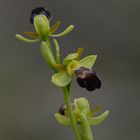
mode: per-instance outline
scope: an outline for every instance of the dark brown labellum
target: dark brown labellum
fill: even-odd
[[[30,22],[32,25],[34,22],[34,17],[37,15],[45,15],[49,20],[51,17],[51,13],[50,15],[49,11],[42,7],[38,7],[36,8],[31,11]]]
[[[76,79],[80,87],[85,88],[89,91],[94,91],[92,90],[99,89],[101,86],[101,82],[96,73],[96,72],[91,69],[85,68],[86,67],[81,67],[75,70],[76,78],[78,79]]]
[[[65,115],[66,107],[65,103],[64,105],[63,103],[59,109],[59,113],[62,115]]]

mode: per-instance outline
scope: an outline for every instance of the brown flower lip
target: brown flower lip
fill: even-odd
[[[59,109],[58,112],[62,115],[67,115],[67,108],[66,104],[62,104]],[[72,103],[71,102],[71,106],[74,111],[74,104]]]
[[[63,103],[59,109],[59,113],[62,115],[65,115],[66,107],[65,103],[64,105]]]
[[[92,90],[99,89],[101,86],[101,82],[95,71],[91,70],[93,69],[84,68],[86,67],[81,67],[79,68],[74,71],[76,76],[76,79],[80,87],[85,88],[89,91],[94,91]]]
[[[34,17],[37,15],[45,15],[49,20],[51,17],[51,15],[49,11],[42,7],[38,7],[34,9],[31,11],[31,14],[30,19],[29,19],[31,24],[35,23],[34,22]]]

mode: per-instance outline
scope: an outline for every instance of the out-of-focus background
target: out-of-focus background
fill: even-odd
[[[93,128],[95,140],[136,140],[140,139],[140,76],[140,62],[139,64],[140,56],[140,1],[136,0],[53,0],[42,0],[38,1],[24,0],[1,0],[0,3],[0,140],[54,140],[58,139],[69,140],[75,139],[72,130],[59,125],[54,118],[54,114],[63,102],[63,95],[60,89],[52,85],[50,81],[52,73],[42,58],[39,49],[39,44],[28,44],[21,42],[14,37],[16,33],[21,33],[24,31],[34,31],[33,27],[29,22],[30,11],[34,8],[40,6],[44,6],[52,13],[53,17],[52,24],[59,20],[63,21],[59,31],[63,31],[69,24],[75,24],[75,30],[68,36],[58,39],[61,45],[62,59],[67,53],[75,52],[78,47],[83,47],[85,50],[83,57],[89,54],[98,54],[98,58],[94,67],[102,80],[102,88],[91,93],[81,88],[74,81],[72,93],[73,98],[83,96],[88,98],[92,107],[93,107],[100,103],[104,103],[104,108],[100,111],[102,112],[108,108],[111,112],[111,113],[107,120],[101,125]]]

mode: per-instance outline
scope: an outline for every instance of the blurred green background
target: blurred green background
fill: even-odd
[[[0,3],[0,140],[54,140],[58,139],[69,140],[75,139],[72,130],[59,125],[54,118],[54,114],[63,102],[63,95],[60,89],[52,85],[50,81],[52,73],[42,58],[39,51],[39,44],[28,44],[21,42],[14,37],[16,33],[21,33],[24,31],[34,31],[33,27],[29,22],[30,11],[34,8],[40,6],[44,6],[52,13],[53,17],[52,24],[59,20],[63,21],[59,31],[61,31],[70,24],[75,24],[75,30],[68,36],[58,39],[61,46],[62,58],[67,54],[75,51],[79,47],[83,47],[85,51],[83,56],[90,54],[98,54],[98,58],[94,67],[102,80],[102,88],[91,93],[81,89],[74,81],[72,93],[73,98],[84,96],[88,98],[92,106],[102,103],[105,105],[101,112],[108,109],[112,112],[106,121],[102,125],[92,128],[95,136],[95,140],[136,140],[140,139],[140,76],[140,62],[139,64],[140,56],[140,1],[136,0],[53,0],[42,0],[36,1],[30,0],[26,1],[14,0],[1,0]]]

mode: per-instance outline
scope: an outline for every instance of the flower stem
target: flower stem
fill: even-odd
[[[67,107],[69,115],[71,120],[71,124],[75,135],[77,139],[78,140],[82,140],[81,137],[79,130],[77,126],[77,125],[72,109],[71,104],[71,100],[70,87],[69,88],[70,84],[69,86],[63,87],[64,97],[65,103]]]

